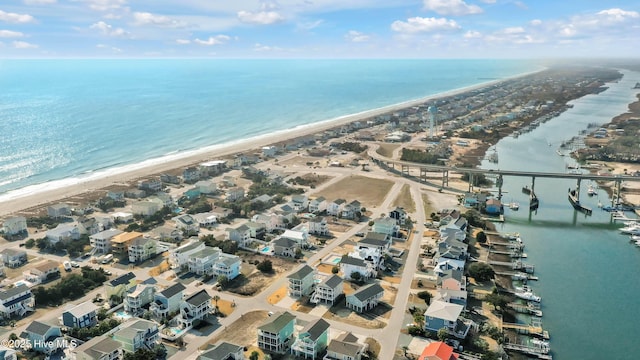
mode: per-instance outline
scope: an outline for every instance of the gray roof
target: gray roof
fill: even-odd
[[[435,300],[430,305],[425,312],[425,317],[430,317],[447,320],[452,322],[457,320],[461,313],[464,308],[464,306],[456,304],[444,302],[445,301]]]
[[[185,301],[190,304],[196,306],[198,306],[207,301],[211,300],[211,297],[204,288],[202,290],[188,297]]]
[[[31,333],[44,336],[51,328],[55,327],[55,326],[38,321],[33,321],[26,327],[25,332]]]
[[[359,244],[373,246],[376,247],[386,247],[389,243],[388,241],[371,238],[366,238],[357,243]]]
[[[324,285],[328,287],[333,289],[343,282],[343,279],[339,277],[339,276],[334,274],[321,283]]]
[[[267,318],[263,324],[258,327],[258,329],[269,333],[280,333],[278,332],[297,317],[286,311],[281,313],[276,313]]]
[[[222,251],[219,248],[215,247],[205,247],[204,249],[197,252],[191,255],[191,258],[203,258],[211,256],[217,254],[218,254]]]
[[[357,258],[351,257],[347,255],[344,255],[341,259],[340,263],[343,264],[353,265],[355,266],[366,267],[366,264],[364,260]]]
[[[363,301],[375,296],[380,293],[384,293],[384,289],[379,285],[380,284],[374,283],[361,288],[352,294],[352,296],[356,297],[358,300]]]
[[[352,358],[357,358],[357,354],[363,350],[363,346],[359,344],[355,343],[347,342],[336,340],[332,340],[329,344],[327,350],[335,353],[340,354],[346,355]]]
[[[18,256],[26,256],[27,254],[25,250],[10,248],[6,248],[1,251],[2,254],[5,255],[13,257]]]
[[[362,241],[367,240],[375,240],[382,241],[386,239],[388,239],[388,235],[383,233],[373,232],[368,232],[365,237]]]
[[[82,352],[88,355],[92,358],[97,360],[101,358],[104,354],[108,354],[122,347],[121,343],[118,342],[108,337],[104,336],[100,336],[92,339],[86,342],[78,347],[73,351],[77,352]]]
[[[357,337],[350,332],[346,332],[341,334],[336,338],[336,340],[344,342],[353,343],[357,343],[358,341],[358,337]]]
[[[185,290],[187,288],[181,283],[175,283],[175,284],[167,288],[161,292],[160,293],[163,297],[169,298],[180,292]]]
[[[221,253],[218,261],[221,262],[227,266],[230,266],[236,263],[241,262],[241,260],[238,256]]]
[[[93,311],[97,311],[99,309],[96,305],[89,301],[87,301],[69,308],[65,311],[77,318],[81,317]]]
[[[136,278],[134,273],[133,272],[129,272],[129,273],[124,274],[110,281],[109,282],[110,285],[115,287],[116,286],[120,285],[127,284],[132,280]]]
[[[13,287],[0,292],[0,301],[3,301],[20,294],[22,293],[30,290],[26,285],[22,284]]]
[[[324,333],[329,329],[330,325],[328,322],[322,319],[317,319],[317,320],[310,322],[301,330],[300,334],[308,333],[311,340],[316,341]]]
[[[332,202],[339,205],[342,204],[346,202],[344,199],[337,199]]]
[[[220,360],[224,360],[228,359],[230,355],[244,350],[244,347],[226,342],[223,342],[216,345],[209,350],[201,354],[198,358],[199,359]]]
[[[195,241],[189,244],[183,246],[185,247],[181,247],[175,250],[176,253],[180,253],[189,251],[194,249],[201,245],[203,243],[200,241]]]
[[[288,238],[281,237],[273,241],[274,246],[289,248],[296,246],[298,244],[296,241],[289,238]]]
[[[288,276],[287,278],[301,280],[305,278],[310,274],[314,272],[314,269],[307,265],[303,265],[300,269],[293,273]]]

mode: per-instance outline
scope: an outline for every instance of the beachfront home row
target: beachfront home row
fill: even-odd
[[[158,325],[150,321],[139,319],[135,319],[127,322],[119,326],[111,335],[107,334],[95,337],[74,348],[69,350],[69,359],[74,360],[123,360],[125,352],[132,353],[140,349],[146,349],[151,350],[158,344],[159,338]]]
[[[424,314],[425,320],[424,330],[435,332],[443,328],[447,329],[449,334],[461,339],[465,339],[469,331],[474,325],[471,321],[460,317],[464,309],[464,306],[458,304],[446,302],[441,300],[434,300],[427,309]]]

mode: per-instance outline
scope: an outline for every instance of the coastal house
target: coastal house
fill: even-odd
[[[212,160],[206,162],[200,163],[198,166],[201,174],[205,176],[213,176],[218,174],[225,170],[227,166],[227,160]]]
[[[251,235],[251,231],[247,225],[243,224],[235,228],[227,228],[226,230],[228,233],[228,239],[236,242],[239,247],[247,247],[250,242],[252,238]]]
[[[321,236],[328,236],[330,233],[327,221],[325,217],[317,216],[319,217],[312,218],[308,220],[307,225],[308,229],[308,233]]]
[[[81,328],[94,326],[98,323],[97,314],[98,307],[90,301],[86,301],[77,305],[70,305],[62,314],[61,319],[62,325],[63,325],[69,328]]]
[[[374,283],[362,287],[357,290],[353,293],[346,296],[346,307],[360,313],[370,310],[377,306],[380,300],[384,294],[384,290],[378,283]]]
[[[201,213],[193,214],[192,217],[196,222],[199,227],[204,228],[208,228],[213,226],[217,224],[218,220],[216,219],[218,219],[217,215],[214,214],[210,212],[203,212],[205,213]]]
[[[439,229],[440,239],[444,239],[450,236],[452,236],[456,239],[460,241],[464,241],[467,235],[465,229],[466,231],[466,225],[461,229],[458,223],[464,223],[464,221],[457,220],[454,222],[448,223],[448,224],[440,227]]]
[[[212,347],[201,354],[200,354],[196,360],[245,360],[244,351],[244,347],[226,342],[219,342]]]
[[[382,233],[388,235],[392,237],[399,237],[400,226],[398,225],[396,220],[389,217],[379,218],[374,220],[374,224],[372,227],[372,231],[378,233]]]
[[[286,229],[285,217],[281,215],[273,213],[269,213],[265,214],[257,214],[252,217],[251,221],[257,223],[264,225],[266,231],[271,233],[275,230],[282,229]]]
[[[143,239],[143,234],[139,232],[133,232],[124,232],[116,235],[111,238],[110,242],[111,246],[111,250],[113,254],[126,255],[128,256],[128,246],[138,239]]]
[[[272,196],[266,194],[262,194],[262,195],[256,197],[250,200],[250,203],[254,204],[261,203],[264,205],[266,205],[270,204],[273,198]]]
[[[323,359],[324,360],[361,360],[368,347],[365,342],[364,344],[360,343],[358,338],[349,332],[346,332],[341,334],[336,338],[330,341],[327,348],[327,353]]]
[[[134,217],[132,213],[126,212],[115,212],[110,215],[114,222],[115,223],[121,223],[125,224],[133,221]]]
[[[338,298],[342,295],[344,291],[343,286],[343,279],[338,276],[334,274],[326,278],[319,283],[315,286],[315,290],[312,297],[311,296],[310,302],[315,303],[327,303],[333,305]]]
[[[243,199],[245,195],[245,191],[244,188],[240,187],[235,187],[228,189],[226,192],[226,200],[230,202],[234,202]]]
[[[21,284],[5,290],[0,290],[0,316],[5,319],[15,316],[19,317],[23,317],[27,312],[34,311],[35,305],[35,300],[29,287],[25,285]]]
[[[274,157],[277,153],[277,148],[274,146],[264,146],[266,147],[262,147],[262,155],[265,157]]]
[[[14,347],[9,347],[2,345],[0,345],[0,360],[17,360],[17,355],[16,350],[19,350]]]
[[[461,270],[457,270],[449,269],[451,270],[446,270],[438,274],[436,284],[438,288],[446,290],[451,290],[466,291],[467,289],[466,285],[467,281],[466,276],[464,276],[464,272]]]
[[[493,198],[492,199],[488,199],[485,204],[485,212],[488,214],[492,215],[496,215],[502,213],[502,209],[503,207],[501,201],[497,199]]]
[[[407,214],[403,207],[396,207],[395,209],[389,212],[389,218],[393,219],[395,220],[397,225],[404,225],[406,221],[407,217]]]
[[[148,284],[137,284],[130,288],[126,293],[126,295],[123,300],[124,310],[129,314],[136,316],[143,314],[143,307],[151,303],[154,299],[155,291],[155,286]]]
[[[327,206],[327,202],[325,198],[321,196],[316,198],[309,201],[309,206],[308,204],[309,212],[312,213],[319,213],[326,210]]]
[[[258,347],[264,350],[276,353],[283,353],[287,352],[294,338],[295,316],[286,311],[282,312],[274,313],[261,324],[258,328]]]
[[[26,235],[27,231],[27,225],[26,218],[21,216],[11,217],[6,219],[3,223],[2,231],[5,235],[12,236],[22,234]]]
[[[134,239],[128,246],[128,258],[130,263],[138,264],[157,255],[157,242],[152,239],[143,237]]]
[[[464,306],[439,300],[433,300],[424,314],[425,320],[425,330],[435,332],[442,328],[446,328],[450,335],[460,338],[465,338],[470,328],[461,320],[459,318],[464,308]]]
[[[346,202],[344,199],[336,199],[331,202],[327,203],[327,209],[326,207],[327,214],[334,216],[337,216],[341,214]]]
[[[308,323],[299,331],[295,340],[291,347],[291,353],[298,357],[315,360],[324,352],[328,344],[328,331],[330,327],[329,323],[323,319],[318,319]]]
[[[111,219],[108,217],[87,217],[83,215],[83,216],[78,217],[77,222],[78,230],[81,234],[85,234],[92,235],[98,233],[107,229],[111,228],[113,224]]]
[[[108,281],[104,283],[104,286],[107,300],[113,297],[117,297],[119,299],[123,299],[127,292],[136,285],[136,277],[133,272],[129,272],[114,279]]]
[[[19,249],[9,248],[5,248],[0,253],[2,256],[2,261],[5,266],[12,268],[16,268],[21,266],[27,262],[27,254],[25,250]]]
[[[123,358],[122,347],[120,343],[105,335],[99,336],[93,338],[73,349],[70,349],[70,360],[119,360]]]
[[[287,230],[279,237],[283,238],[290,239],[296,242],[300,248],[306,248],[309,246],[308,239],[308,233],[306,228],[299,227],[297,230]]]
[[[222,252],[220,248],[214,247],[206,247],[198,252],[192,254],[188,260],[187,266],[190,272],[200,275],[213,274],[213,270],[215,262],[219,257]]]
[[[342,210],[340,213],[341,217],[345,219],[355,219],[360,213],[362,206],[360,202],[356,200],[354,200],[349,203],[343,206]]]
[[[146,197],[147,195],[146,191],[139,189],[127,189],[125,192],[125,197],[135,199],[140,199]]]
[[[76,223],[63,223],[56,226],[56,228],[46,231],[46,237],[49,244],[54,245],[60,241],[65,242],[72,240],[78,240],[81,236],[80,232]]]
[[[167,225],[163,225],[153,229],[148,233],[149,237],[157,241],[169,242],[174,243],[179,243],[183,238],[183,233],[179,230],[172,226]]]
[[[436,265],[434,267],[433,272],[438,276],[439,276],[448,270],[464,270],[465,264],[465,260],[457,260],[448,258],[444,258],[440,257],[435,260]]]
[[[274,248],[274,254],[281,256],[295,257],[296,250],[300,248],[298,242],[289,238],[280,237],[271,242]]]
[[[194,184],[195,188],[197,188],[201,194],[203,194],[207,195],[216,193],[217,189],[217,186],[215,182],[208,180],[202,180],[200,181],[199,181]]]
[[[455,233],[449,233],[447,237],[441,239],[441,240],[437,245],[437,257],[450,258],[448,259],[464,260],[468,257],[468,244],[465,243],[457,239]]]
[[[153,215],[159,211],[163,207],[163,203],[154,201],[147,200],[145,201],[140,201],[134,202],[131,206],[131,212],[136,215],[141,215],[147,217]]]
[[[169,262],[172,269],[183,269],[188,268],[189,259],[192,255],[204,250],[206,246],[204,242],[198,240],[194,240],[177,248],[171,249],[169,253]]]
[[[343,274],[343,279],[352,279],[352,273],[356,272],[360,274],[363,279],[373,278],[377,276],[377,270],[373,264],[362,259],[345,255],[341,258],[340,265],[340,270]]]
[[[248,222],[244,224],[248,227],[250,237],[254,239],[260,239],[260,240],[264,239],[264,238],[266,234],[266,227],[264,224],[258,223],[252,221],[248,221]]]
[[[314,283],[314,279],[316,272],[313,268],[307,265],[303,265],[301,268],[287,276],[288,282],[288,294],[293,297],[299,297],[309,295],[313,290]]]
[[[163,183],[174,184],[178,184],[180,183],[180,179],[177,175],[169,174],[165,173],[160,175],[160,179]]]
[[[211,296],[204,289],[183,299],[180,305],[180,314],[178,321],[180,328],[184,329],[191,328],[196,320],[203,320],[213,309],[211,302]]]
[[[457,304],[461,305],[466,308],[467,304],[467,299],[468,295],[467,291],[457,290],[441,289],[437,289],[436,294],[434,297],[434,300],[438,300],[450,303]]]
[[[71,208],[68,204],[62,203],[58,203],[60,204],[51,205],[47,207],[47,215],[52,218],[56,218],[56,219],[68,216],[72,215],[71,214]]]
[[[460,356],[454,352],[452,347],[443,342],[432,342],[424,348],[418,360],[457,360]]]
[[[184,285],[178,282],[163,290],[154,294],[154,298],[149,309],[157,318],[164,318],[173,313],[178,311],[183,297],[183,293],[186,288]]]
[[[160,341],[158,326],[156,323],[148,320],[138,319],[139,320],[130,321],[126,323],[118,330],[113,333],[112,339],[120,343],[124,351],[134,353],[140,349],[144,349],[151,350]]]
[[[32,350],[38,352],[46,354],[50,354],[54,353],[64,346],[65,342],[61,332],[60,327],[39,321],[32,321],[19,336],[30,344]]]
[[[188,167],[182,172],[183,181],[187,183],[194,183],[201,179],[201,175],[200,170],[196,167]]]
[[[227,279],[232,280],[237,277],[240,273],[240,269],[242,261],[239,256],[221,253],[218,258],[214,263],[212,275],[217,276],[225,276]]]
[[[26,280],[35,284],[42,284],[47,282],[60,276],[60,268],[61,264],[59,262],[51,260],[42,260],[32,265],[31,268],[23,272],[23,275]]]
[[[300,194],[296,194],[298,195],[293,195],[291,201],[291,205],[296,212],[302,212],[307,210],[308,208],[309,203],[308,198],[306,195]]]
[[[161,180],[159,179],[148,179],[146,180],[142,180],[138,182],[138,189],[143,190],[148,193],[154,193],[162,190],[163,185]]]
[[[185,231],[191,234],[197,234],[200,228],[199,223],[194,219],[192,215],[188,214],[184,214],[172,218],[176,225],[176,228],[182,231]]]

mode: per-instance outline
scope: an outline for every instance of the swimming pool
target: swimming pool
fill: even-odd
[[[119,310],[119,311],[114,312],[114,316],[119,318],[123,320],[126,320],[132,317],[132,316],[123,310]]]
[[[341,259],[342,258],[337,257],[333,259],[332,262],[333,264],[337,264],[340,263]]]
[[[20,281],[15,282],[14,285],[16,287],[22,285],[24,285],[28,287],[30,286],[30,283],[28,283],[25,281],[20,280]]]
[[[268,246],[265,247],[260,250],[263,253],[271,253],[272,251],[272,249]]]

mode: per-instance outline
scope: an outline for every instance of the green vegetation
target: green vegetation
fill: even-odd
[[[36,242],[32,237],[25,242],[25,247],[28,249],[30,249],[34,247],[36,243]]]
[[[212,210],[212,206],[205,195],[202,195],[196,199],[189,205],[188,206],[187,213],[190,214],[194,214],[208,212]]]
[[[425,301],[426,304],[429,305],[432,298],[432,294],[428,291],[422,291],[417,294],[418,298],[419,298]]]
[[[36,302],[36,306],[58,306],[70,300],[74,300],[84,296],[86,292],[102,285],[108,279],[102,269],[96,270],[89,267],[82,267],[82,275],[76,274],[71,274],[62,278],[60,282],[47,288],[40,286],[36,287],[32,291]]]
[[[469,275],[478,281],[487,281],[493,278],[494,274],[494,270],[489,264],[481,262],[475,262],[470,265],[468,269]]]
[[[115,208],[120,208],[125,206],[126,205],[126,201],[122,200],[115,200],[111,198],[107,197],[106,197],[99,199],[96,205],[96,206],[104,212],[108,212],[114,209]]]
[[[487,242],[487,236],[484,231],[481,231],[477,233],[476,237],[476,241],[479,243],[483,244]]]
[[[343,151],[349,151],[357,153],[361,153],[367,150],[369,148],[365,145],[363,145],[357,142],[344,142],[336,145],[336,148]]]
[[[97,326],[91,327],[77,328],[73,328],[69,329],[68,335],[81,340],[86,341],[94,337],[102,335],[106,333],[120,324],[120,321],[113,319],[106,319],[99,322]]]
[[[263,273],[269,273],[273,272],[273,266],[271,261],[266,259],[265,259],[256,266],[257,269]]]
[[[61,223],[60,219],[56,219],[46,216],[42,216],[40,217],[35,217],[27,218],[27,226],[29,227],[33,227],[39,229],[45,227],[48,229],[52,229],[54,228]]]
[[[137,221],[129,225],[124,231],[130,232],[134,231],[143,232],[148,231],[163,224],[164,224],[165,219],[169,218],[172,214],[172,210],[168,207],[164,206],[161,210],[150,216],[146,217],[140,215],[136,215],[135,217]]]
[[[124,360],[153,360],[166,359],[167,353],[166,348],[162,345],[156,345],[151,349],[141,348],[133,353],[125,352],[124,355]]]
[[[420,150],[410,149],[403,148],[402,151],[401,160],[406,161],[428,164],[443,165],[445,161],[441,160],[442,155]]]
[[[217,247],[221,249],[225,253],[230,254],[234,254],[238,251],[238,246],[236,242],[231,240],[216,240],[213,235],[200,236],[200,240],[204,242],[206,246]]]

